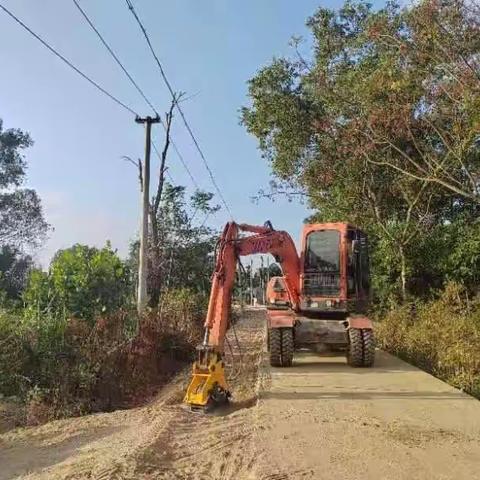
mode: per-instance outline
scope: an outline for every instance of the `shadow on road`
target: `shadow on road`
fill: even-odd
[[[288,374],[290,371],[293,375],[314,373],[350,374],[373,374],[399,372],[417,372],[417,368],[383,351],[377,351],[376,354],[374,367],[370,368],[354,368],[349,366],[346,361],[344,354],[331,352],[321,353],[316,353],[301,351],[295,353],[293,365],[287,369],[276,368],[272,368],[272,372],[276,372]]]
[[[0,480],[4,480],[16,478],[21,475],[38,471],[49,467],[61,462],[71,456],[84,445],[91,442],[99,440],[110,435],[123,428],[122,426],[109,426],[97,428],[92,432],[81,433],[67,439],[54,445],[44,445],[33,443],[19,443],[9,444],[6,442],[2,444],[0,451]]]

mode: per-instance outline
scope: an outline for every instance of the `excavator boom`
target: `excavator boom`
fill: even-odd
[[[299,306],[299,284],[300,268],[298,254],[293,241],[288,233],[281,231],[275,231],[268,221],[263,227],[229,222],[225,226],[217,247],[217,253],[207,314],[204,326],[205,332],[203,343],[197,349],[198,357],[193,366],[193,376],[185,397],[185,402],[193,408],[204,408],[227,399],[229,394],[224,372],[224,363],[222,358],[225,335],[228,328],[233,288],[238,257],[259,253],[271,253],[281,265],[284,275],[285,284],[294,310]],[[250,236],[240,237],[240,232],[251,232]]]

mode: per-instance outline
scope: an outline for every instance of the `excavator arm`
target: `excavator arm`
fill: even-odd
[[[226,382],[224,370],[223,353],[225,336],[229,322],[231,307],[232,294],[238,257],[259,253],[271,253],[281,265],[287,289],[293,309],[297,309],[299,302],[299,276],[300,272],[299,259],[293,240],[288,233],[281,231],[275,231],[268,221],[263,227],[229,222],[225,226],[218,244],[208,309],[204,326],[205,330],[203,343],[197,347],[197,359],[193,365],[193,375],[185,397],[185,402],[193,408],[207,408],[217,403],[221,403],[227,400],[230,394]],[[254,235],[240,237],[240,232],[249,232]]]

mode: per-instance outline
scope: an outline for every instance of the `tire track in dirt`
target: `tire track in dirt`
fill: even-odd
[[[264,342],[264,312],[254,311],[246,311],[236,327],[240,348],[236,345],[234,331],[230,330],[227,336],[231,347],[226,349],[226,358],[229,385],[234,395],[231,404],[208,415],[190,412],[180,405],[169,406],[174,417],[167,427],[151,446],[144,451],[135,471],[136,478],[173,479],[235,479],[247,478],[256,456],[253,439],[254,429],[254,414],[251,408],[256,405],[256,395],[258,368]],[[157,469],[162,464],[162,470]]]
[[[231,404],[208,415],[190,412],[183,407],[182,399],[190,377],[190,369],[184,371],[162,390],[155,401],[141,408],[56,421],[39,427],[22,428],[0,435],[0,480],[16,478],[31,479],[93,479],[97,480],[118,479],[220,479],[251,479],[251,470],[258,454],[253,440],[255,419],[256,391],[258,371],[265,335],[264,311],[246,310],[236,325],[236,331],[241,347],[237,347],[233,328],[227,333],[231,349],[226,349],[227,376],[234,396]]]

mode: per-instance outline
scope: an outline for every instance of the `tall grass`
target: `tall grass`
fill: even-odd
[[[165,294],[158,309],[148,311],[140,319],[130,311],[120,310],[112,314],[97,318],[92,327],[91,322],[73,318],[62,320],[46,315],[34,322],[0,312],[0,393],[9,396],[14,396],[25,405],[25,423],[36,424],[55,418],[79,415],[95,411],[104,411],[139,404],[154,393],[170,375],[192,358],[195,347],[200,340],[205,309],[205,298],[186,290],[175,290]]]
[[[471,301],[462,287],[456,284],[448,284],[439,299],[425,303],[406,305],[392,310],[379,322],[376,333],[381,346],[394,354],[442,379],[452,385],[480,399],[480,304],[477,300]]]

